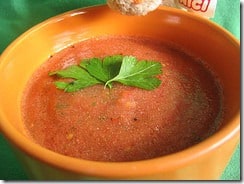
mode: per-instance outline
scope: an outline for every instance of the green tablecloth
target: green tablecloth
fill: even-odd
[[[48,18],[53,16],[73,9],[100,4],[103,4],[107,1],[103,0],[0,0],[0,53],[17,37],[22,33],[31,27],[40,22]],[[236,0],[218,0],[217,7],[215,15],[211,20],[217,23],[225,28],[231,32],[236,38],[240,39],[240,1]],[[21,166],[16,159],[4,137],[0,133],[0,180],[24,180],[28,179]],[[223,174],[220,179],[225,180],[240,180],[240,144],[236,150],[233,156]]]

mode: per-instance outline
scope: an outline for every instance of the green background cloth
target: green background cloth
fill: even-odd
[[[0,53],[16,38],[21,34],[33,26],[40,22],[58,14],[74,9],[101,4],[105,4],[107,0],[0,0]],[[238,39],[240,39],[240,1],[236,0],[218,0],[215,16],[212,20],[226,29],[234,35]],[[26,175],[5,139],[0,132],[0,180],[26,180],[28,179]],[[240,146],[239,144],[220,179],[223,180],[240,180]]]

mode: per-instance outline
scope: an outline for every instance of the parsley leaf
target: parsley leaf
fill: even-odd
[[[82,67],[87,70],[90,74],[91,75],[99,80],[100,80],[105,83],[112,78],[114,78],[119,72],[121,65],[123,57],[122,55],[116,55],[112,56],[108,56],[103,59],[103,62],[101,59],[97,58],[86,59],[81,62],[80,65]],[[112,83],[108,84],[109,88],[112,88]]]
[[[162,66],[159,62],[158,62],[142,60],[143,61],[138,62],[136,58],[132,56],[125,56],[123,59],[120,71],[118,75],[108,81],[107,81],[105,85],[109,85],[111,82],[116,81],[129,86],[133,86],[149,90],[155,89],[157,87],[161,84],[161,82],[158,78],[154,77],[162,72],[161,70]]]
[[[113,82],[117,82],[121,83],[125,85],[132,86],[148,90],[152,90],[158,87],[162,83],[156,76],[162,73],[162,67],[161,63],[154,61],[150,61],[144,60],[138,61],[134,56],[111,55],[113,56],[108,56],[102,59],[98,58],[94,58],[86,59],[82,60],[78,66],[74,65],[70,66],[66,69],[50,72],[49,75],[55,75],[61,78],[67,79],[74,79],[70,82],[64,81],[56,81],[55,84],[58,89],[62,89],[66,92],[73,92],[94,85],[98,84],[102,84],[106,87],[112,88]]]
[[[66,92],[74,92],[87,87],[97,84],[102,83],[90,75],[87,71],[80,67],[75,65],[72,65],[63,70],[60,70],[49,73],[49,75],[56,75],[62,78],[65,78],[76,79],[71,82],[57,81],[56,80],[55,84],[58,89],[62,89]]]

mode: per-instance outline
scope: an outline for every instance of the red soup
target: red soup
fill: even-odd
[[[84,159],[100,161],[129,161],[153,158],[180,151],[200,142],[213,134],[220,127],[223,115],[222,102],[222,91],[217,79],[204,63],[198,58],[193,57],[174,46],[148,38],[140,37],[105,37],[87,40],[69,47],[52,56],[34,73],[25,90],[22,103],[22,112],[27,134],[35,142],[46,148],[65,155]],[[113,54],[131,55],[140,59],[153,60],[163,63],[163,73],[158,76],[162,82],[158,88],[150,91],[115,83],[112,89],[106,88],[102,85],[97,85],[72,93],[68,93],[56,88],[54,84],[54,77],[49,76],[48,72],[65,68],[70,65],[79,63],[82,59],[96,57],[102,58]]]

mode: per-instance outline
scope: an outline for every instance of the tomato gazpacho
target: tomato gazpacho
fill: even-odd
[[[223,117],[223,98],[221,85],[216,76],[202,60],[186,52],[177,46],[150,38],[144,37],[120,36],[107,36],[83,41],[68,47],[53,55],[35,71],[29,81],[23,94],[21,105],[23,120],[27,136],[35,142],[46,148],[61,154],[78,158],[97,161],[133,161],[153,158],[177,152],[196,144],[207,138],[220,128]],[[147,90],[114,82],[112,89],[100,84],[95,85],[72,92],[66,92],[57,88],[54,84],[58,77],[48,75],[50,72],[70,66],[79,64],[81,60],[94,57],[101,58],[116,54],[135,57],[141,60],[153,60],[162,64],[162,73],[156,77],[162,81],[158,87],[152,90]]]

